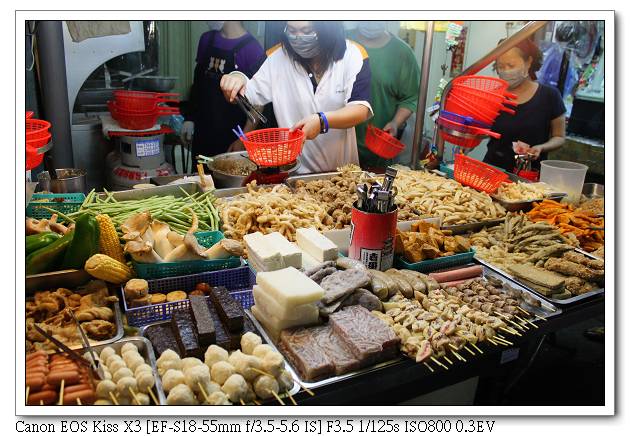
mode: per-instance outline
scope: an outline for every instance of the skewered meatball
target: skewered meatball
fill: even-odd
[[[196,393],[200,393],[200,384],[203,388],[203,385],[211,382],[210,371],[205,364],[203,364],[196,366],[192,367],[184,371],[185,383]]]
[[[127,352],[129,351],[133,351],[137,352],[139,351],[136,345],[132,343],[129,342],[129,343],[124,344],[121,349],[121,355],[123,355]]]
[[[139,366],[146,363],[144,359],[141,355],[137,354],[128,353],[126,356],[127,358],[125,361],[128,367],[133,371]]]
[[[113,376],[113,382],[117,383],[121,378],[126,377],[134,377],[134,373],[128,368],[124,367],[116,371]]]
[[[110,401],[105,399],[97,399],[93,404],[93,405],[98,406],[106,406],[113,405],[115,404]]]
[[[110,368],[113,363],[117,361],[125,363],[124,362],[121,356],[117,355],[118,354],[114,354],[110,356],[105,360],[105,363],[108,368]]]
[[[116,354],[115,350],[111,347],[107,346],[101,350],[100,357],[101,361],[106,362],[109,357]]]
[[[262,344],[262,339],[256,334],[251,332],[247,332],[242,336],[240,344],[242,352],[246,354],[251,355],[253,352],[256,346]]]
[[[152,373],[147,372],[143,372],[138,374],[136,378],[137,380],[138,390],[143,393],[147,393],[155,384],[155,379]]]
[[[200,384],[203,389],[203,393],[198,385],[196,395],[199,402],[203,404],[209,404],[206,400],[212,394],[218,391],[222,393],[221,388],[217,383],[210,381],[205,382]]]
[[[185,384],[180,384],[174,387],[168,394],[167,399],[167,405],[194,405],[198,404],[195,396],[192,390]]]
[[[166,349],[160,356],[157,360],[157,363],[159,367],[160,363],[165,361],[172,360],[179,360],[180,358],[179,354],[178,354],[174,351],[170,349]]]
[[[135,378],[131,377],[123,377],[116,383],[117,387],[117,391],[119,395],[124,396],[131,395],[132,389],[135,393],[137,390],[137,382]]]
[[[108,364],[108,370],[113,374],[115,374],[119,369],[127,367],[125,363],[122,359],[118,360],[114,360],[109,366]]]
[[[147,406],[150,405],[150,399],[148,395],[144,393],[136,393],[131,402],[132,406],[133,405]]]
[[[266,344],[260,344],[254,348],[254,350],[252,354],[256,357],[263,359],[267,353],[275,351],[274,350],[270,345]]]
[[[205,353],[204,358],[205,363],[210,369],[216,363],[220,361],[227,361],[229,356],[229,352],[219,346],[213,344],[209,346]]]
[[[226,380],[222,387],[222,390],[227,396],[232,403],[236,403],[240,401],[248,392],[249,388],[245,379],[239,374],[233,374]]]
[[[104,399],[110,399],[110,392],[115,394],[117,387],[116,383],[110,380],[102,380],[97,384],[96,389],[96,394],[97,398]]]
[[[263,364],[261,359],[260,359],[252,355],[243,354],[237,359],[235,368],[237,373],[241,374],[247,381],[253,382],[257,377],[261,375],[259,371],[262,371]]]
[[[189,357],[182,359],[182,372],[186,372],[187,369],[204,364],[200,359],[193,357]]]
[[[222,391],[218,391],[213,393],[209,395],[208,400],[208,404],[211,405],[230,405],[232,404],[229,400],[227,396]]]
[[[279,392],[283,392],[290,391],[293,387],[295,382],[294,381],[291,375],[287,370],[283,370],[279,375],[277,379],[279,386]]]
[[[256,394],[259,398],[266,400],[266,399],[275,398],[273,393],[278,394],[279,390],[279,385],[277,381],[272,377],[266,375],[262,375],[256,379],[253,386]]]
[[[284,358],[280,353],[276,352],[271,352],[266,354],[262,361],[263,370],[268,373],[277,378],[282,371],[284,370],[285,366],[285,362]]]
[[[229,377],[235,373],[235,368],[228,362],[221,361],[214,364],[211,369],[211,380],[221,385],[223,385]]]
[[[174,387],[180,384],[185,384],[185,377],[182,371],[173,369],[169,369],[162,378],[162,384],[163,388],[167,393],[171,391]]]
[[[136,378],[142,373],[145,372],[149,372],[147,373],[153,374],[153,370],[151,366],[145,363],[136,367],[134,371],[134,374]]]
[[[112,376],[111,371],[110,373],[107,369],[103,368],[103,380],[112,380],[113,377]]]
[[[236,366],[236,363],[238,360],[244,353],[239,350],[236,350],[230,354],[227,360],[227,362],[231,364],[232,366]]]

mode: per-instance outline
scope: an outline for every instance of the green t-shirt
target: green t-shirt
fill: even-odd
[[[392,34],[391,40],[384,46],[380,48],[374,48],[364,47],[368,54],[371,73],[371,103],[375,117],[362,124],[356,126],[357,144],[361,167],[385,167],[393,161],[381,158],[370,151],[365,145],[365,137],[367,125],[371,124],[382,129],[394,116],[399,107],[403,107],[415,112],[417,108],[417,101],[419,89],[420,71],[412,49],[406,43]],[[350,38],[356,40],[356,34],[351,34]]]

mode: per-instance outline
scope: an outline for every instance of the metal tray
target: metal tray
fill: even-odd
[[[273,351],[279,352],[273,343],[266,337],[266,333],[263,332],[260,326],[248,310],[245,310],[246,315],[252,320],[255,326],[259,331],[263,340],[275,350]],[[166,324],[170,324],[170,321],[162,321],[143,326],[138,328],[139,334],[142,335],[142,339],[150,344],[150,341],[144,336],[147,329],[154,326]],[[287,369],[294,378],[294,383],[293,388],[288,392],[292,396],[296,395],[301,389],[300,385],[295,380],[295,379],[299,380],[287,362]],[[155,365],[156,377],[156,386],[159,380],[161,388],[161,377],[157,373],[157,368]],[[287,393],[279,394],[279,398],[288,398]],[[273,400],[270,400],[264,403],[268,405],[273,404]],[[163,391],[161,395],[166,395]],[[163,404],[167,404],[165,399]],[[152,354],[154,350],[151,348]]]
[[[492,264],[477,257],[474,259],[488,269],[493,271],[500,275],[509,279],[513,282],[517,284],[522,288],[528,291],[540,300],[544,300],[560,307],[567,306],[593,298],[604,294],[604,288],[597,289],[583,294],[566,299],[560,300],[544,296],[535,290],[520,282],[518,278],[513,276],[508,272]],[[575,250],[590,257],[593,259],[600,259],[585,252]]]
[[[185,190],[190,195],[203,192],[199,184],[192,182],[190,183],[186,183],[174,185],[168,185],[139,189],[135,189],[120,191],[113,191],[109,193],[118,201],[131,200],[136,200],[145,199],[154,196],[165,196],[172,195],[177,198],[185,196],[181,189]],[[107,193],[99,193],[99,198],[103,199],[107,198]]]
[[[216,198],[220,198],[229,199],[238,195],[241,194],[247,193],[248,191],[247,187],[236,187],[234,188],[227,188],[219,189],[215,190],[213,194]],[[272,188],[277,185],[271,184],[265,184],[261,185],[257,185],[257,188]]]
[[[544,199],[549,200],[559,201],[568,195],[565,193],[552,193],[543,199],[539,199],[524,201],[509,201],[498,199],[494,193],[490,195],[492,199],[501,205],[509,212],[515,212],[520,211],[527,212],[532,209],[534,203],[543,201]]]
[[[332,377],[316,382],[306,382],[301,379],[298,372],[294,369],[287,359],[286,364],[287,370],[292,374],[293,378],[299,381],[302,385],[310,389],[314,389],[355,377],[378,370],[385,367],[399,363],[404,359],[401,355],[400,357],[365,368],[342,375]],[[249,310],[245,310],[246,313],[259,331],[265,342],[277,349],[275,344],[258,321]]]
[[[86,271],[82,269],[80,270],[70,269],[26,276],[25,287],[27,297],[28,296],[33,295],[35,291],[62,287],[69,288],[73,288],[84,284],[92,278]]]
[[[109,346],[115,350],[118,354],[123,345],[129,343],[133,343],[137,347],[139,352],[145,360],[145,362],[151,366],[155,380],[155,389],[157,398],[161,405],[166,405],[166,397],[161,384],[161,379],[158,374],[155,356],[151,342],[144,337],[139,336],[135,337],[123,338],[114,343],[92,346],[92,348],[98,355],[107,346]],[[81,349],[81,354],[87,351],[87,349]]]
[[[471,232],[476,232],[486,227],[490,227],[498,225],[504,222],[506,218],[500,218],[498,219],[481,221],[477,222],[448,226],[441,226],[441,230],[446,230],[450,231],[454,234],[461,234]]]

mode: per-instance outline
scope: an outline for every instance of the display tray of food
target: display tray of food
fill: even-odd
[[[505,183],[501,184],[496,192],[490,196],[505,208],[509,212],[523,211],[526,212],[532,208],[535,202],[539,202],[545,199],[559,201],[566,196],[566,193],[556,192],[551,186],[544,183],[526,183],[521,181],[514,183]]]
[[[443,225],[439,228],[448,231],[455,235],[466,234],[472,232],[476,232],[488,227],[492,227],[502,223],[504,220],[504,218],[499,218],[497,219],[487,220],[471,223],[455,225]]]
[[[241,321],[245,327],[233,340],[223,340],[225,331],[230,336],[231,323],[227,323],[209,301],[198,299],[195,306],[191,307],[189,317],[184,316],[169,323],[158,323],[142,327],[140,332],[152,341],[159,341],[157,365],[158,377],[167,396],[165,404],[175,405],[288,404],[298,405],[293,397],[301,388],[286,367],[284,357],[268,342],[264,342],[251,320],[240,311]],[[202,330],[210,324],[203,318],[208,318],[213,324],[216,334],[215,341]],[[201,345],[195,353],[190,353],[191,348],[187,346],[193,335]],[[197,325],[197,330],[191,330],[191,324]],[[182,333],[190,334],[182,338]],[[172,337],[168,334],[176,331]]]
[[[67,287],[71,288],[79,286],[87,282],[92,277],[83,269],[78,270],[74,269],[70,269],[38,274],[28,275],[26,277],[25,286],[26,296],[31,296],[35,291],[47,288],[54,288]]]
[[[483,230],[470,236],[471,243],[476,249],[475,258],[485,265],[518,282],[529,290],[538,294],[557,305],[569,305],[602,294],[604,290],[604,262],[597,257],[576,251],[579,242],[573,233],[563,233],[555,226],[545,221],[533,222],[525,214],[509,214],[503,223],[493,228]]]
[[[32,325],[36,324],[45,331],[72,349],[81,348],[82,344],[80,335],[75,323],[68,311],[71,309],[87,335],[91,345],[99,345],[112,343],[123,337],[124,332],[121,312],[118,302],[118,298],[111,293],[105,283],[99,280],[92,280],[71,290],[63,287],[53,290],[43,290],[35,292],[33,296],[26,299],[26,352],[42,350],[52,353],[57,347],[36,331]]]
[[[86,366],[79,364],[64,353],[59,353],[50,355],[33,353],[27,355],[26,367],[27,405],[164,405],[166,401],[158,374],[154,352],[149,341],[141,337],[128,337],[107,345],[94,345],[92,349],[103,370],[103,380]],[[92,361],[91,355],[87,349],[82,348],[76,350],[88,363]]]

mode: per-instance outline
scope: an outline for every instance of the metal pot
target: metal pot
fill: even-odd
[[[69,169],[65,168],[63,169],[56,169],[57,178],[50,180],[50,191],[54,193],[86,193],[86,188],[87,186],[86,181],[87,171],[83,169],[77,169],[71,168]]]
[[[225,188],[242,187],[249,174],[257,169],[257,166],[251,161],[248,158],[247,152],[243,151],[235,152],[225,153],[214,156],[213,161],[208,164],[211,171],[216,188]],[[282,172],[288,172],[291,176],[301,165],[298,158],[297,162],[279,167]],[[242,174],[236,175],[226,171],[225,167],[230,165],[238,166],[244,168],[247,175]]]
[[[168,92],[174,88],[176,83],[177,77],[157,76],[150,76],[149,75],[138,77],[133,79],[133,89],[139,89],[148,91],[159,92]]]

